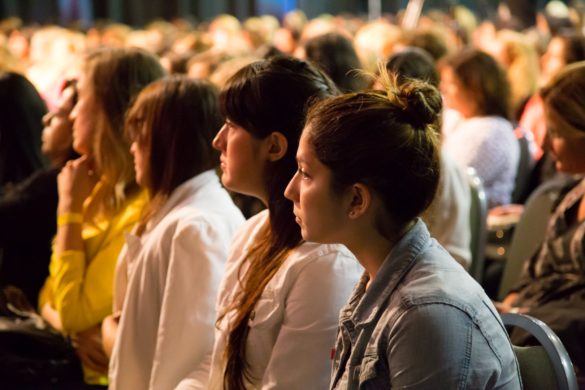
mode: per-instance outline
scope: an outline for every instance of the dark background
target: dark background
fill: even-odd
[[[288,11],[297,8],[302,9],[310,19],[324,13],[338,14],[347,13],[366,15],[368,8],[368,0],[0,0],[0,19],[12,16],[18,16],[27,24],[44,24],[53,23],[66,25],[72,20],[82,19],[85,28],[97,20],[107,20],[125,23],[134,26],[141,26],[158,17],[169,20],[179,17],[186,17],[196,22],[208,20],[221,13],[230,13],[241,19],[251,16],[262,14],[270,14],[280,17]],[[449,6],[456,3],[466,5],[477,13],[480,18],[492,17],[499,2],[494,0],[427,0],[424,9],[435,8],[447,10]],[[531,13],[544,5],[545,0],[507,0],[513,10],[522,13]],[[408,0],[382,0],[382,12],[393,13],[406,7]]]

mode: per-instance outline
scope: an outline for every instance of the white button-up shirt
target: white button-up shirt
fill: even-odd
[[[205,389],[207,383],[211,353],[214,341],[215,305],[218,290],[233,235],[244,222],[244,218],[220,184],[214,171],[207,171],[182,184],[177,188],[141,237],[128,234],[126,246],[120,255],[115,284],[115,310],[123,303],[119,327],[110,363],[110,389],[170,389],[188,384],[194,388]]]
[[[255,382],[246,384],[249,389],[281,389],[291,390],[324,389],[329,387],[332,350],[338,325],[339,311],[349,297],[363,270],[353,255],[343,245],[322,245],[314,243],[304,243],[292,251],[274,276],[268,283],[254,309],[254,314],[250,320],[246,349],[246,359]],[[255,241],[259,231],[268,221],[268,212],[264,211],[249,220],[236,236],[226,267],[226,274],[221,284],[217,310],[220,314],[228,307],[234,296],[241,288],[238,278],[238,273],[248,251]],[[216,334],[209,389],[222,389],[225,366],[225,351],[229,318],[234,317],[228,313],[221,322]],[[245,262],[241,273],[248,269]]]

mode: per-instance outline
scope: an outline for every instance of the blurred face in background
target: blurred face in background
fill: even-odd
[[[450,66],[446,66],[441,69],[441,77],[440,88],[446,107],[456,110],[465,118],[470,118],[474,116],[477,110],[476,111],[475,103],[471,94],[467,92],[467,91],[453,70]]]
[[[72,135],[72,122],[69,117],[74,105],[75,86],[72,85],[65,88],[62,93],[55,109],[44,116],[43,121],[44,127],[42,135],[42,152],[53,161],[56,162],[61,159],[66,159],[68,155],[73,142]]]
[[[546,115],[546,120],[550,144],[556,167],[558,171],[574,174],[580,174],[585,173],[585,132],[578,132],[574,130],[569,130],[563,129],[563,124],[558,123],[548,115]]]

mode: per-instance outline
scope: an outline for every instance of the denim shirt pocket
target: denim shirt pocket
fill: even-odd
[[[383,368],[384,366],[378,354],[365,354],[362,360],[360,366],[356,367],[353,372],[357,379],[359,374],[359,389],[373,389],[390,388],[389,379],[389,373]]]
[[[282,310],[273,290],[266,289],[256,304],[253,311],[251,312],[248,324],[250,328],[268,328],[273,327],[276,323],[280,321]]]

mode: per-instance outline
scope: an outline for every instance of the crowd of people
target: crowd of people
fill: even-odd
[[[480,22],[465,8],[457,5],[448,13],[431,11],[421,17],[415,29],[403,27],[401,14],[370,21],[349,15],[308,20],[301,11],[291,11],[281,21],[269,15],[241,21],[226,14],[195,27],[184,20],[155,22],[141,29],[105,22],[83,31],[55,26],[22,26],[16,18],[0,21],[0,262],[0,316],[18,319],[30,312],[75,352],[70,369],[42,376],[43,357],[32,362],[28,377],[19,370],[6,383],[34,388],[193,389],[522,388],[520,371],[512,346],[532,342],[522,334],[508,335],[499,313],[525,312],[549,324],[566,346],[581,384],[585,384],[585,95],[585,16],[553,2],[530,28],[519,31],[512,18]],[[515,210],[541,184],[560,177],[563,181],[542,242],[525,264],[521,277],[502,302],[495,301],[468,273],[472,262],[468,168],[473,168],[484,187],[491,214]],[[0,359],[19,359],[16,352],[0,348]]]

